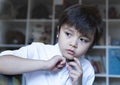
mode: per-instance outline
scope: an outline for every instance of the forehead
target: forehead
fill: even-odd
[[[62,29],[68,30],[74,32],[78,32],[75,28],[74,26],[70,26],[66,24],[65,24],[61,26],[61,30]]]

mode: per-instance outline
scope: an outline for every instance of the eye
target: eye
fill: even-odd
[[[73,35],[69,32],[65,32],[65,34],[69,37],[71,37]]]
[[[89,39],[82,37],[80,39],[81,42],[88,43],[89,41]]]

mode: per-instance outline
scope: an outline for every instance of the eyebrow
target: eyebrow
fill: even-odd
[[[74,32],[75,27],[74,29],[73,27],[66,25],[64,25],[62,28],[69,31]]]
[[[72,32],[73,32],[75,31],[71,28],[67,29],[69,28],[66,29]]]

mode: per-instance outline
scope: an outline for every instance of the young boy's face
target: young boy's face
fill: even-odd
[[[73,27],[71,27],[65,24],[66,25],[61,26],[60,31],[58,35],[58,42],[60,47],[61,53],[62,51],[63,57],[64,57],[68,60],[73,60],[74,57],[78,58],[79,57],[86,53],[86,52],[89,48],[93,42],[94,38],[94,35],[89,36],[89,38],[85,36],[84,36]]]

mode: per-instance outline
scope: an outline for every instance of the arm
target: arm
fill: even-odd
[[[48,69],[44,67],[46,67],[46,61],[34,60],[22,58],[11,55],[3,55],[5,56],[0,56],[0,73],[5,74],[13,74],[11,75],[15,74],[19,74],[30,71],[41,70]]]
[[[56,56],[51,59],[47,61],[43,60],[35,60],[22,58],[11,55],[3,55],[5,56],[0,56],[0,73],[5,74],[13,75],[16,74],[23,74],[21,73],[27,72],[39,70],[53,70],[57,68],[58,66],[58,69],[62,67],[63,67],[64,63],[65,65],[65,60],[63,60],[63,58],[59,56]],[[57,63],[60,62],[59,64]]]

